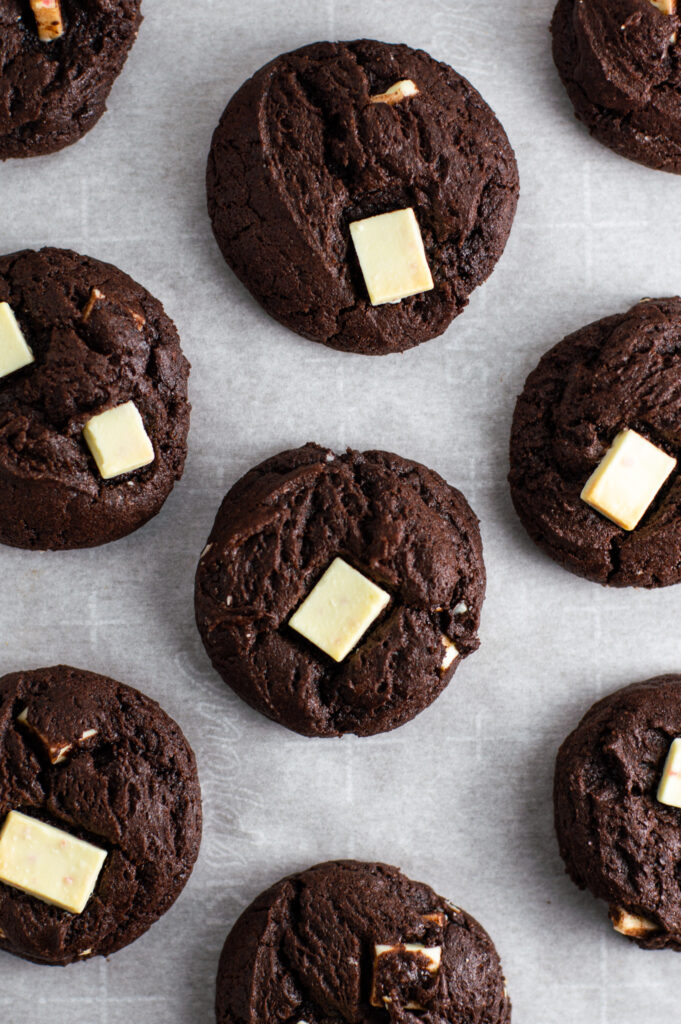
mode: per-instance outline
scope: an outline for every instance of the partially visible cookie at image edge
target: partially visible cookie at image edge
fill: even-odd
[[[271,1024],[272,1019],[298,1021],[302,1024],[327,1024],[332,1021],[366,1024],[377,1020],[470,1021],[476,1024],[509,1024],[512,1010],[496,948],[486,931],[467,913],[436,894],[427,885],[407,879],[397,868],[382,864],[353,861],[326,862],[278,882],[258,897],[241,915],[225,941],[218,972],[216,1006],[217,1024]]]
[[[0,0],[0,159],[48,154],[74,143],[93,127],[105,111],[106,100],[136,38],[141,21],[140,0],[88,0],[87,4],[75,0]]]
[[[554,788],[555,823],[561,855],[572,880],[609,904],[612,924],[616,931],[647,949],[670,948],[681,952],[681,899],[678,874],[681,852],[681,675],[665,675],[628,686],[596,702],[561,746],[556,761]]]
[[[274,59],[245,83],[230,101],[213,136],[207,171],[208,208],[215,236],[227,263],[269,314],[297,333],[335,348],[357,353],[380,354],[401,351],[441,334],[466,305],[471,292],[488,277],[502,253],[511,227],[519,194],[515,157],[500,123],[473,87],[450,67],[406,46],[362,40],[344,43],[319,42]]]
[[[67,250],[49,248],[38,251],[28,250],[0,257],[0,542],[24,548],[59,549],[95,546],[128,535],[157,514],[182,473],[186,456],[190,409],[187,397],[189,365],[182,352],[176,328],[157,299],[116,267]]]
[[[681,450],[681,395],[678,384],[681,367],[681,299],[675,298],[642,300],[627,312],[605,318],[575,331],[547,352],[528,377],[514,412],[510,446],[510,484],[514,506],[529,535],[563,567],[596,582],[613,586],[660,587],[681,582],[681,478],[678,467]]]
[[[459,664],[479,647],[478,630],[486,583],[478,521],[463,495],[428,467],[382,451],[334,453],[318,445],[310,444],[272,457],[246,474],[225,496],[197,568],[195,598],[197,625],[214,666],[231,689],[262,714],[306,736],[333,736],[351,732],[366,736],[398,727],[429,706],[445,688]]]
[[[681,173],[681,13],[675,0],[559,0],[552,21],[554,59],[577,116],[596,139],[621,155],[655,169]]]
[[[39,963],[62,965],[112,953],[141,936],[174,903],[190,876],[199,849],[202,822],[201,797],[194,755],[179,726],[152,700],[133,688],[106,677],[64,665],[9,674],[0,679],[0,949]]]

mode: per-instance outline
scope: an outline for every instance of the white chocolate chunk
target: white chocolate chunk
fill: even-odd
[[[659,930],[658,925],[654,922],[641,916],[632,914],[622,908],[612,906],[610,909],[610,915],[614,930],[621,934],[631,938],[643,938]]]
[[[336,557],[319,581],[291,618],[289,624],[295,630],[337,662],[341,662],[355,646],[389,602],[390,598],[388,594],[340,558]]]
[[[15,811],[9,811],[0,836],[0,881],[48,903],[75,914],[81,914],[91,896],[107,855],[106,851],[74,837],[64,831]]]
[[[635,529],[660,489],[677,464],[676,460],[631,429],[625,429],[618,434],[606,454],[585,485],[581,493],[582,500],[624,529],[630,531]]]
[[[651,4],[660,10],[663,14],[670,15],[676,14],[677,10],[677,0],[648,0]]]
[[[672,742],[667,756],[657,794],[657,800],[662,803],[674,807],[681,808],[681,738],[676,738]]]
[[[468,606],[465,601],[461,601],[455,606],[453,610],[453,614],[458,615],[465,614],[468,610]]]
[[[8,375],[34,362],[34,356],[24,337],[20,327],[12,310],[7,302],[0,302],[0,378]]]
[[[106,301],[108,297],[98,287],[92,287],[87,304],[83,310],[82,317],[83,322],[87,322],[93,310],[98,303]],[[146,324],[146,320],[144,316],[129,307],[119,303],[132,318],[138,331],[142,332]]]
[[[418,943],[397,943],[393,944],[374,944],[374,970],[370,1000],[370,1005],[377,1007],[382,1007],[391,1001],[389,997],[379,996],[378,989],[376,968],[381,957],[394,953],[413,954],[424,958],[429,962],[423,966],[429,973],[434,974],[440,969],[442,950],[440,946],[428,947]],[[425,1009],[419,1004],[412,1001],[406,1003],[404,1008],[408,1010],[421,1010]]]
[[[31,7],[36,21],[39,40],[43,42],[49,42],[63,35],[64,30],[61,11],[60,0],[30,0]]]
[[[408,79],[397,81],[383,93],[374,95],[370,97],[370,103],[385,103],[390,105],[394,105],[401,102],[405,99],[412,97],[419,94],[419,89],[413,81]]]
[[[87,949],[78,954],[79,957],[83,958],[88,956],[93,952],[92,947],[91,947]]]
[[[63,761],[74,745],[70,742],[61,744],[51,742],[42,732],[31,724],[28,720],[28,708],[25,708],[17,717],[18,722],[24,725],[40,739],[47,751],[51,763],[55,765]]]
[[[459,654],[458,650],[452,641],[448,637],[443,634],[441,639],[445,651],[442,662],[441,667],[442,672],[446,671],[452,664],[458,656]]]
[[[433,289],[433,279],[427,262],[422,238],[418,222],[412,208],[405,208],[350,223],[350,231],[372,306],[397,302],[407,297]]]
[[[145,429],[140,413],[133,402],[130,401],[94,416],[88,421],[83,430],[83,434],[103,479],[109,479],[141,468],[150,464],[154,459],[154,449]]]

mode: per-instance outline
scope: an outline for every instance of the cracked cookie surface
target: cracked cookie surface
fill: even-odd
[[[681,16],[664,13],[647,0],[559,0],[552,21],[554,59],[577,116],[598,140],[621,155],[656,169],[681,173]]]
[[[488,277],[504,249],[517,205],[518,179],[514,155],[501,125],[473,87],[450,67],[406,46],[364,40],[346,43],[318,43],[274,59],[246,82],[230,101],[214,134],[207,170],[208,207],[216,239],[228,264],[270,315],[303,336],[352,353],[381,354],[405,350],[442,333],[467,304],[470,293]],[[405,207],[415,208],[435,288],[393,305],[371,306],[350,237],[349,222]],[[403,78],[415,81],[419,94],[394,105],[369,101]]]
[[[30,250],[0,257],[0,300],[10,303],[36,362],[0,380],[0,541],[23,548],[56,549],[96,546],[127,535],[158,513],[184,467],[190,408],[186,397],[189,366],[182,353],[177,331],[158,300],[115,267],[63,249],[44,249],[38,252]],[[84,424],[96,413],[131,400],[136,404],[154,448],[154,461],[144,469],[103,481],[82,434]],[[93,287],[103,295],[84,318]]]
[[[651,949],[668,947],[681,951],[681,896],[678,882],[681,874],[681,809],[657,802],[657,790],[671,742],[681,735],[681,675],[665,675],[626,687],[595,703],[561,747],[557,757],[554,786],[555,827],[568,874],[580,888],[587,888],[597,897],[650,922],[650,932],[637,943]]]
[[[49,154],[75,142],[94,126],[104,112],[107,98],[135,40],[141,20],[139,0],[60,0],[65,34],[50,42],[40,42],[29,0],[0,0],[0,159]]]
[[[222,503],[197,570],[195,598],[197,623],[212,662],[227,684],[259,712],[304,735],[329,736],[351,732],[364,735],[390,730],[413,718],[441,693],[461,661],[479,647],[477,633],[485,590],[485,575],[478,521],[462,494],[426,467],[386,452],[348,452],[339,456],[317,444],[309,444],[265,460],[234,485]],[[391,603],[352,652],[338,665],[292,630],[287,622],[337,555],[390,594]],[[443,634],[455,644],[460,655],[443,670]]]
[[[681,582],[681,476],[676,468],[635,530],[627,532],[580,500],[581,490],[620,430],[631,427],[677,460],[681,454],[681,299],[643,300],[626,313],[605,318],[570,335],[545,354],[527,380],[514,412],[510,449],[510,485],[515,509],[531,537],[565,568],[594,581],[614,586],[658,587]]]
[[[471,916],[443,899],[426,885],[408,879],[396,868],[383,864],[352,861],[325,862],[279,882],[258,897],[241,915],[225,942],[218,973],[216,1007],[218,1024],[271,1024],[272,1020],[310,1024],[377,1024],[381,1021],[405,1024],[509,1024],[511,1009],[497,952],[488,934]],[[399,982],[411,983],[408,991],[414,996],[414,976],[398,977],[389,1003],[383,1009],[370,1006],[373,945],[399,942],[441,947],[441,969],[418,994],[422,1009],[415,1012],[407,1008],[407,990]]]
[[[200,791],[194,755],[178,725],[154,701],[130,687],[103,676],[63,665],[38,670],[14,673],[0,679],[0,824],[11,810],[19,810],[108,851],[93,895],[82,914],[70,914],[0,882],[0,949],[40,963],[64,965],[86,957],[111,954],[136,939],[169,909],[187,882],[198,853],[202,820]],[[73,744],[63,760],[53,764],[48,752],[48,740],[56,746]],[[16,719],[26,708],[30,729]]]

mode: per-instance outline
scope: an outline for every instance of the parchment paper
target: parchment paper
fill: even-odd
[[[630,681],[681,667],[678,612],[681,589],[611,592],[566,573],[535,549],[515,519],[506,485],[508,432],[515,397],[542,352],[569,331],[647,296],[679,292],[681,181],[631,164],[592,141],[575,121],[552,64],[548,28],[553,0],[296,0],[144,0],[145,22],[102,121],[83,141],[53,157],[7,162],[0,169],[0,252],[54,243],[115,263],[157,294],[175,320],[191,363],[192,426],[186,475],[156,520],[126,540],[91,551],[43,554],[0,548],[0,672],[64,662],[109,674],[149,692],[179,721],[198,755],[205,806],[204,843],[194,875],[175,907],[137,943],[115,955],[59,971],[0,954],[0,1021],[10,1024],[210,1024],[217,958],[226,933],[247,902],[279,876],[325,858],[386,859],[472,912],[490,931],[504,961],[516,1024],[638,1024],[679,1019],[680,956],[640,951],[612,932],[604,905],[577,891],[564,874],[552,830],[551,785],[556,746],[595,698]],[[333,352],[284,330],[265,315],[222,263],[205,214],[204,169],[211,133],[227,100],[243,80],[271,57],[310,41],[362,36],[421,46],[468,76],[501,118],[519,158],[522,194],[515,226],[501,264],[446,335],[404,355],[372,359]],[[296,736],[260,717],[235,698],[211,669],[193,622],[192,589],[196,562],[223,493],[251,464],[310,438],[335,447],[382,447],[429,464],[465,492],[481,520],[489,582],[478,653],[463,665],[446,693],[413,723],[381,738],[314,741]]]

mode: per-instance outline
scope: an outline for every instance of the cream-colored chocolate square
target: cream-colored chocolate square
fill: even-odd
[[[351,234],[371,303],[375,306],[399,301],[410,296],[430,290],[434,287],[432,276],[427,261],[420,229],[412,208],[405,208],[350,223]]]
[[[34,362],[34,356],[26,341],[10,305],[6,302],[0,302],[0,377],[6,376]]]
[[[38,31],[38,37],[41,42],[49,42],[62,36],[64,31],[60,0],[30,0],[31,7],[35,18]]]
[[[83,430],[83,434],[103,479],[109,479],[141,468],[150,464],[154,459],[154,449],[145,429],[140,413],[133,402],[129,401],[95,416],[88,421]]]
[[[15,811],[9,811],[0,836],[0,881],[48,903],[75,914],[82,913],[93,891],[107,855],[106,851],[79,839],[62,830]]]
[[[340,558],[336,558],[291,618],[288,625],[339,663],[349,654],[389,602],[390,598],[388,594]]]
[[[658,802],[681,809],[681,738],[676,738],[672,742],[666,759],[657,793]]]
[[[624,529],[630,531],[635,529],[664,483],[676,466],[676,460],[633,430],[627,429],[619,433],[608,451],[585,485],[581,493],[582,500]]]

